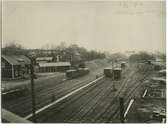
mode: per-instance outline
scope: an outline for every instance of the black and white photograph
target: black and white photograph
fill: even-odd
[[[166,4],[165,0],[75,0],[1,0],[1,35],[0,33],[1,40],[1,123],[162,123],[166,124]]]

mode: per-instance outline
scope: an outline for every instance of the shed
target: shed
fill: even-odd
[[[39,63],[39,72],[52,72],[61,71],[65,71],[69,69],[70,69],[71,64],[69,63],[71,62],[51,62],[49,63]]]
[[[13,78],[11,79],[17,78],[23,76],[25,75],[23,74],[29,74],[30,64],[31,62],[29,58],[23,55],[1,55],[1,61],[2,65],[1,63],[2,74],[2,78]]]

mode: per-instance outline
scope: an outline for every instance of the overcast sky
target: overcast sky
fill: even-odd
[[[120,52],[128,50],[137,50],[158,51],[165,52],[165,2],[98,2],[58,2],[54,1],[46,2],[7,2],[3,2],[3,36],[3,40],[2,45],[14,41],[22,45],[27,48],[39,48],[47,44],[51,44],[58,45],[61,41],[65,41],[68,45],[72,43],[75,43],[88,49],[92,49],[113,52]]]

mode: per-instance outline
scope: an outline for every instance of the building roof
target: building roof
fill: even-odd
[[[112,70],[114,68],[110,67],[107,67],[103,69],[107,70]]]
[[[39,66],[42,67],[52,67],[65,66],[71,66],[70,62],[53,62],[49,63],[39,63]]]
[[[90,70],[87,68],[78,68],[78,70]]]
[[[54,58],[52,57],[38,57],[37,56],[36,61],[50,61]]]
[[[68,70],[66,71],[67,73],[70,72],[75,72],[77,70],[73,69]]]
[[[127,64],[125,63],[127,62],[123,61],[120,63]]]
[[[121,71],[123,69],[117,67],[117,68],[112,69],[114,70],[120,70]]]
[[[14,65],[20,65],[21,63],[19,62],[24,62],[26,64],[30,64],[31,62],[29,58],[23,55],[1,55],[2,59],[3,58],[11,64]]]

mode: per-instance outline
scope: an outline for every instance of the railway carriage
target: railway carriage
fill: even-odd
[[[105,68],[104,71],[104,75],[107,77],[114,78],[112,79],[116,80],[121,78],[121,72],[122,72],[121,68],[112,68],[114,69],[110,68]]]
[[[113,71],[113,76],[114,80],[120,79],[121,77],[121,72],[122,72],[121,68],[114,68]]]
[[[74,76],[75,74],[76,76],[76,70],[74,69],[70,69],[72,70],[67,70],[66,73],[66,77],[68,77],[69,78]]]
[[[126,62],[121,62],[121,68],[125,68],[126,66]]]
[[[77,68],[79,69],[75,69],[67,70],[66,73],[66,77],[70,79],[79,77],[85,75],[89,73],[89,69],[87,68]]]
[[[107,77],[112,77],[112,68],[105,68],[104,71],[104,75]]]

